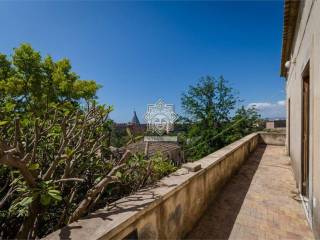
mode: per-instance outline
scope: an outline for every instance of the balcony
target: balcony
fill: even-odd
[[[142,190],[135,194],[127,197],[76,222],[47,236],[47,239],[177,239],[183,238],[191,239],[313,239],[313,234],[308,225],[293,176],[289,158],[285,154],[284,140],[285,136],[281,134],[261,133],[254,133],[203,158],[182,168],[173,174],[163,179],[155,186]]]
[[[259,145],[240,169],[238,173],[233,176],[220,193],[218,197],[209,206],[206,212],[191,231],[186,239],[294,239],[313,239],[312,232],[307,223],[302,205],[295,184],[289,158],[284,154],[285,150],[283,146]]]

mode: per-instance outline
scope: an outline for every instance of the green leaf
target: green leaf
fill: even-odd
[[[44,181],[45,185],[46,183],[47,185],[52,183],[54,181],[52,180],[47,180],[49,181]]]
[[[59,201],[63,200],[61,199],[63,198],[59,195],[49,192],[48,193],[50,196],[51,197],[56,200]]]
[[[103,178],[100,176],[95,179],[95,184],[99,182],[101,182],[99,181]]]
[[[136,138],[135,136],[135,141],[137,141],[144,138],[144,136],[137,136]]]
[[[12,186],[17,183],[22,179],[18,177],[19,178],[15,178],[11,183],[10,186]]]
[[[29,164],[28,168],[31,170],[34,170],[39,169],[40,166],[39,163],[33,163]]]
[[[50,204],[51,200],[51,196],[47,194],[43,195],[41,195],[40,201],[42,205],[46,206]]]
[[[61,201],[62,200],[61,193],[59,190],[54,189],[50,189],[48,192],[48,193],[50,196],[52,198],[58,201]]]
[[[132,135],[130,128],[126,128],[127,135],[128,135],[131,139]]]
[[[122,173],[119,171],[118,172],[117,171],[115,175],[117,178],[121,178],[122,177]]]
[[[27,190],[27,188],[19,187],[15,189],[17,190],[15,191],[20,192],[26,192]]]
[[[72,155],[76,152],[75,151],[74,149],[66,148],[65,151],[67,155],[69,158],[73,156]]]
[[[3,126],[7,124],[9,122],[7,121],[0,121],[0,126]]]
[[[8,113],[9,112],[13,111],[16,105],[16,104],[9,102],[8,101],[5,105],[5,109]]]
[[[59,195],[62,193],[58,190],[52,189],[48,191],[49,195],[51,193],[54,194]]]
[[[26,197],[18,203],[20,204],[18,205],[24,206],[28,206],[33,200],[33,198],[31,197]]]

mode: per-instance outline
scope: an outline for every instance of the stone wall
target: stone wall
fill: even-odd
[[[302,190],[302,176],[301,178],[302,154],[302,89],[303,77],[309,65],[310,83],[310,119],[309,123],[310,127],[309,140],[309,179],[308,183],[309,187],[308,216],[318,237],[320,238],[320,213],[319,209],[320,203],[320,177],[319,173],[320,165],[320,83],[320,7],[320,1],[314,0],[300,1],[299,13],[294,34],[294,40],[290,51],[291,59],[286,59],[292,61],[289,68],[286,85],[287,97],[287,105],[290,99],[290,114],[287,110],[287,119],[291,119],[287,129],[287,145],[290,151],[289,155],[291,159],[298,188]]]
[[[261,132],[260,134],[259,132],[260,138],[260,140],[262,144],[270,145],[274,145],[285,146],[286,139],[286,135],[285,133],[267,132]]]
[[[200,170],[195,172],[188,170],[193,168],[181,168],[176,172],[158,182],[157,185],[151,188],[142,190],[133,195],[121,199],[107,208],[99,210],[82,219],[67,226],[47,236],[46,239],[59,239],[63,238],[80,239],[178,239],[186,235],[194,226],[206,209],[208,205],[218,193],[233,173],[238,169],[260,142],[260,137],[258,133],[254,133],[243,138],[197,161],[191,164],[201,166]]]

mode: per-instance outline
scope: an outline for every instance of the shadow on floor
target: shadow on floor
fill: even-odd
[[[185,239],[228,239],[232,230],[237,217],[242,205],[251,183],[253,177],[260,163],[261,158],[265,151],[266,147],[265,145],[259,145],[257,149],[252,153],[240,169],[227,183],[223,188],[219,195],[209,206],[203,217],[198,222],[198,223]]]

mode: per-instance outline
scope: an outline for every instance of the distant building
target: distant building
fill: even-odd
[[[284,128],[286,127],[286,120],[267,120],[266,123],[266,129]]]
[[[133,111],[133,116],[131,121],[127,123],[115,123],[115,128],[119,130],[120,130],[124,129],[129,128],[133,134],[143,134],[147,129],[147,124],[141,124],[137,115],[136,111]]]
[[[134,114],[132,119],[130,123],[131,124],[136,125],[140,125],[140,122],[137,116],[136,111],[134,111],[133,114]]]
[[[140,124],[139,118],[138,117],[135,110],[134,112],[133,110],[133,116],[131,122],[129,122],[127,126],[128,126],[133,134],[143,134],[146,130],[147,125],[145,124]]]
[[[184,154],[180,145],[176,142],[168,142],[158,141],[160,142],[154,141],[156,142],[148,142],[148,151],[146,155],[148,157],[155,156],[158,152],[164,157],[172,161],[175,165],[179,165],[184,163]],[[144,135],[147,129],[147,124],[141,124],[137,115],[136,111],[134,111],[133,116],[131,121],[127,123],[116,123],[115,125],[116,129],[124,131],[128,127],[134,135]],[[117,154],[123,154],[126,149],[133,153],[138,153],[145,154],[146,142],[142,140],[125,146],[118,149],[119,153]]]

